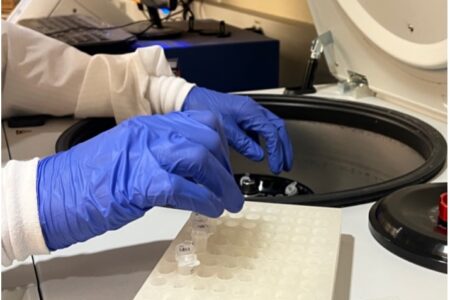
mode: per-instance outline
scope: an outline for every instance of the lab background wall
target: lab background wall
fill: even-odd
[[[310,54],[309,50],[312,40],[317,36],[306,0],[195,0],[192,4],[193,11],[198,19],[208,19],[223,20],[228,24],[241,28],[253,28],[261,29],[266,36],[279,40],[280,44],[279,79],[279,87],[296,86],[302,83],[307,62]],[[131,0],[95,0],[91,6],[98,9],[104,1],[109,2],[121,10],[132,20],[141,20],[146,17],[138,10],[135,2]],[[336,81],[329,73],[323,58],[321,59],[316,77],[316,83],[323,83]],[[74,1],[66,0],[68,7],[73,6]],[[123,20],[118,23],[123,24]]]
[[[240,28],[255,28],[262,29],[265,35],[280,41],[280,63],[279,82],[280,86],[295,86],[301,84],[310,52],[309,52],[311,41],[317,36],[306,0],[228,0],[198,0],[193,2],[193,10],[197,18],[204,19],[212,19],[223,20],[227,23]],[[316,77],[316,83],[334,82],[335,80],[331,75],[328,70],[325,62],[322,57]]]
[[[253,27],[262,29],[265,35],[280,41],[280,56],[279,85],[283,87],[301,85],[309,55],[310,44],[317,35],[306,0],[195,0],[192,4],[192,9],[197,19],[210,19],[223,20],[228,24],[241,28],[249,28]],[[143,19],[142,13],[138,11],[133,1],[127,0],[111,0],[115,5],[124,11],[134,20]],[[334,82],[335,80],[328,71],[324,58],[321,59],[316,77],[316,83]]]

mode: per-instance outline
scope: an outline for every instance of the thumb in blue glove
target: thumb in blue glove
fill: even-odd
[[[205,110],[210,111],[221,117],[224,125],[225,134],[230,145],[243,155],[253,160],[258,161],[264,159],[264,150],[245,132],[255,132],[260,135],[265,139],[267,149],[269,165],[272,172],[277,174],[284,170],[287,171],[291,170],[293,163],[293,153],[292,146],[285,127],[284,121],[257,103],[249,97],[221,93],[198,87],[194,87],[187,96],[183,104],[182,111],[189,110]]]
[[[221,122],[209,112],[185,112],[159,116],[144,116],[131,119],[97,136],[66,151],[40,160],[38,164],[37,177],[37,188],[39,215],[41,226],[47,246],[51,250],[59,249],[120,227],[140,217],[150,208],[156,206],[171,207],[193,211],[212,217],[220,216],[225,209],[235,213],[243,207],[243,198],[231,172],[227,146]]]

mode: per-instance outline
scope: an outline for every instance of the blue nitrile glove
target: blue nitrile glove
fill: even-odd
[[[293,153],[292,146],[285,127],[284,121],[248,97],[221,93],[198,87],[194,87],[187,96],[182,107],[182,111],[189,110],[208,110],[216,114],[221,116],[224,126],[226,136],[230,145],[242,154],[252,160],[259,161],[264,158],[264,150],[252,139],[244,132],[255,132],[260,135],[265,139],[267,148],[269,165],[273,173],[278,174],[283,170],[288,171],[292,168],[293,162]]]
[[[220,216],[224,209],[237,213],[243,206],[243,198],[231,172],[227,144],[220,121],[210,112],[189,111],[153,116],[143,116],[130,119],[99,135],[66,151],[41,159],[38,164],[37,177],[37,191],[40,222],[47,246],[51,250],[60,249],[122,226],[142,216],[146,211],[154,206],[171,207],[194,211],[212,217]]]

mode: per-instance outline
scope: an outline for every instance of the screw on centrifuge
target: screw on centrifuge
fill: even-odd
[[[192,241],[188,241],[181,243],[176,246],[175,258],[177,262],[178,271],[180,274],[187,275],[192,273],[194,268],[200,264],[196,254],[196,249]]]

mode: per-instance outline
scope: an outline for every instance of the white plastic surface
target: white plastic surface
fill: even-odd
[[[401,30],[398,26],[402,25],[407,29],[409,25],[415,28],[411,33],[411,37],[425,30],[412,20],[419,20],[428,27],[428,31],[437,31],[441,26],[445,26],[445,22],[424,22],[434,17],[417,8],[419,5],[414,6],[412,2],[410,6],[404,7],[410,17],[398,22],[387,24],[380,23],[361,5],[351,5],[357,1],[319,0],[308,0],[309,6],[318,34],[330,31],[333,37],[334,43],[325,48],[325,55],[329,68],[337,79],[344,80],[349,78],[349,71],[364,75],[368,81],[370,88],[377,93],[377,97],[439,119],[445,121],[447,114],[447,101],[446,34],[443,41],[435,41],[427,43],[419,43],[420,39],[411,38],[407,40],[398,36],[397,32]],[[445,2],[439,1],[432,1],[426,4],[432,6],[434,10],[446,10]],[[394,14],[403,8],[400,4],[396,12],[385,7],[384,14]],[[391,5],[393,1],[381,1],[379,5]]]
[[[40,300],[38,291],[36,274],[35,274],[31,257],[28,257],[27,259],[21,262],[15,261],[10,266],[6,267],[2,266],[1,269],[2,273],[1,278],[2,293],[0,298],[4,300]]]
[[[390,55],[403,62],[416,67],[428,69],[439,69],[446,68],[447,60],[447,39],[445,36],[442,40],[430,43],[416,42],[406,39],[394,33],[401,30],[397,28],[390,28],[384,24],[379,23],[360,2],[362,0],[337,0],[339,4],[356,26],[374,43]],[[408,16],[398,23],[394,23],[395,26],[404,28],[404,30],[410,30],[410,35],[413,36],[415,31],[420,31],[419,24],[414,24],[414,19],[418,19],[427,23],[445,28],[445,18],[440,18],[441,14],[434,13],[426,15],[427,11],[423,11],[423,15],[417,18],[417,14]],[[410,12],[416,12],[415,10],[420,10],[422,5],[432,6],[431,3],[425,3],[419,0],[420,4],[415,1],[407,0],[408,3],[400,1],[388,1],[388,4],[396,3],[398,5],[384,9],[384,14],[391,14],[399,16],[399,10]],[[445,1],[433,1],[437,4],[443,5],[441,12],[446,11]],[[378,5],[383,5],[383,2],[379,2]],[[416,30],[415,26],[419,27]]]
[[[136,296],[135,300],[154,299],[302,299],[333,300],[333,295],[340,239],[341,213],[340,209],[311,207],[303,206],[247,202],[243,210],[238,214],[225,213],[221,218],[209,221],[215,223],[215,232],[208,240],[206,252],[197,254],[201,264],[189,274],[178,273],[175,258],[177,245],[190,238],[193,220],[192,216],[165,253]]]

